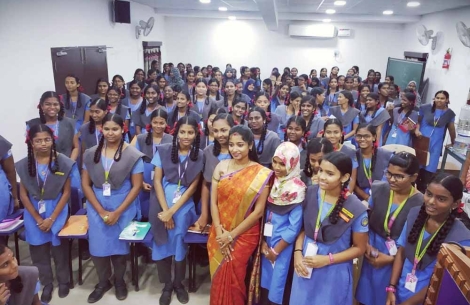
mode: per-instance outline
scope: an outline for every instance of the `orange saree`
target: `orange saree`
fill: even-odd
[[[260,224],[258,223],[235,239],[233,243],[232,261],[225,261],[216,239],[216,234],[214,226],[211,229],[207,245],[208,251],[212,284],[210,295],[210,305],[244,305],[247,298],[245,280],[248,262],[255,250],[259,247],[260,235]],[[222,176],[218,184],[218,192],[217,196],[220,219],[220,223],[226,230],[230,231],[239,225],[252,211],[255,203],[260,194],[269,181],[273,172],[261,165],[251,165],[246,168],[226,176]]]

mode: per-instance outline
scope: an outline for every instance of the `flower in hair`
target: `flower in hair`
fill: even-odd
[[[282,130],[283,133],[286,133],[287,131],[286,127],[285,129],[284,127]]]
[[[166,125],[165,130],[164,132],[168,134],[172,133],[171,132],[170,126],[168,125]]]
[[[324,132],[324,130],[321,130],[321,132],[320,130],[318,134],[323,136]]]
[[[203,135],[203,132],[201,128],[200,124],[196,125],[198,126],[198,131],[201,136]]]
[[[457,211],[459,214],[464,212],[463,207],[464,209],[464,203],[462,202],[460,202],[457,208]]]
[[[228,110],[230,114],[233,110],[231,106],[229,106],[228,109]]]
[[[108,104],[107,109],[108,112],[112,110],[110,104],[109,106]]]
[[[349,191],[350,190],[346,187],[347,188],[343,188],[340,195],[343,199],[346,199],[348,195]]]
[[[344,130],[342,133],[343,136],[347,134],[346,133]]]
[[[191,109],[192,108],[194,107],[194,104],[190,101],[188,105]]]
[[[146,125],[146,129],[149,133],[151,129],[151,124],[148,124]]]
[[[307,141],[307,140],[310,136],[311,135],[311,131],[306,131],[308,132],[305,132],[304,136],[304,140]]]
[[[127,126],[125,123],[123,128],[124,132],[124,133],[128,133],[128,131],[129,131]]]

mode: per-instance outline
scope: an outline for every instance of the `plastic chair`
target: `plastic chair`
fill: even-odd
[[[208,235],[204,234],[200,234],[188,232],[184,238],[184,242],[189,245],[189,249],[187,257],[188,261],[189,269],[189,292],[197,292],[196,279],[196,251],[197,247],[202,245],[206,245],[208,240]]]

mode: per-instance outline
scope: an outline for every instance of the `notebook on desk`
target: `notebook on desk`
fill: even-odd
[[[143,240],[146,236],[150,229],[151,225],[150,223],[146,222],[144,222],[132,221],[121,233],[119,237],[120,240],[134,240],[136,241]]]
[[[67,237],[82,236],[87,234],[88,228],[88,222],[87,215],[74,215],[69,218],[67,222],[63,228],[59,233],[59,236]]]

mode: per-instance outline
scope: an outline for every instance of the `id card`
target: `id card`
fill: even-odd
[[[268,237],[272,237],[273,231],[273,227],[272,223],[268,223],[270,222],[266,223],[265,222],[264,231],[264,236]]]
[[[315,243],[308,243],[307,248],[305,253],[305,257],[310,256],[316,256],[318,251],[318,245]],[[306,276],[301,276],[308,279],[310,279],[312,274],[313,268],[306,268],[308,271],[308,275]]]
[[[392,138],[396,138],[397,137],[397,133],[395,130],[391,135]]]
[[[46,206],[44,201],[42,200],[41,199],[38,203],[38,213],[41,214],[45,213],[46,211]]]
[[[151,172],[151,180],[153,181],[154,180],[154,176],[155,172],[153,169]]]
[[[176,203],[181,197],[181,192],[179,191],[175,191],[174,193],[174,197],[172,203],[175,204],[176,204]]]
[[[418,280],[416,276],[411,273],[408,273],[406,277],[405,286],[405,288],[414,293],[415,293]]]
[[[395,256],[397,253],[397,248],[396,244],[394,240],[386,240],[385,243],[390,255],[393,256]]]
[[[104,183],[103,186],[103,196],[106,196],[107,197],[111,196],[111,185],[108,183]]]

